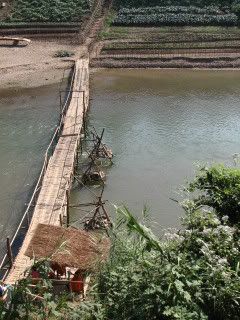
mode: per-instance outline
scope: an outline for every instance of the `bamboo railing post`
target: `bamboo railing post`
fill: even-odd
[[[10,265],[11,268],[13,264],[13,256],[11,246],[9,237],[7,237],[7,254],[9,259]]]
[[[86,106],[85,102],[86,104],[85,97],[85,91],[83,91],[83,132],[85,136],[86,134]]]
[[[68,228],[70,224],[70,220],[69,207],[69,190],[66,190],[66,212],[67,222],[67,226]]]
[[[60,226],[63,226],[63,222],[61,213],[59,214]]]
[[[28,228],[30,226],[30,222],[29,211],[27,211],[27,220]]]

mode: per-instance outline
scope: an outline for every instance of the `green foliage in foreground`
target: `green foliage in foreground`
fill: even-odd
[[[205,205],[211,207],[216,210],[216,211],[220,217],[227,216],[229,217],[229,221],[233,224],[240,223],[240,170],[236,168],[227,168],[222,165],[218,165],[210,168],[205,167],[201,169],[193,182],[189,186],[188,190],[192,192],[201,190],[201,193],[194,201],[196,205]]]
[[[135,230],[138,235],[127,238],[123,236],[116,238],[114,250],[109,263],[100,275],[97,296],[101,305],[99,312],[103,319],[182,319],[186,320],[203,319],[225,320],[230,319],[239,319],[240,307],[239,242],[239,230],[235,227],[231,227],[226,223],[221,222],[215,213],[195,211],[188,215],[184,220],[186,229],[180,232],[168,235],[168,240],[158,242],[149,235],[149,231],[144,228],[144,236],[138,233],[138,229],[143,227],[137,222],[133,221],[130,213],[124,208],[123,212],[126,218],[130,230]]]
[[[10,21],[40,22],[63,22],[80,21],[82,16],[89,11],[89,2],[86,0],[51,0],[53,1],[45,0],[15,0],[14,2],[12,14],[9,18]]]
[[[98,275],[86,302],[73,306],[63,303],[64,299],[56,300],[46,297],[46,302],[36,304],[30,312],[29,317],[13,316],[22,311],[23,304],[33,307],[29,300],[24,300],[22,304],[15,304],[7,318],[2,309],[2,319],[51,319],[55,318],[60,319],[105,320],[142,320],[149,319],[172,320],[239,320],[240,308],[240,241],[239,218],[239,204],[240,169],[217,166],[201,169],[196,178],[186,189],[189,193],[189,197],[181,203],[186,213],[183,219],[183,228],[178,231],[165,233],[162,237],[156,237],[146,225],[138,222],[136,218],[125,208],[116,209],[120,218],[112,233],[112,248],[109,260]],[[17,297],[24,296],[20,290]]]

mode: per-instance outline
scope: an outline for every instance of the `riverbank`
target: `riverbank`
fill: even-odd
[[[1,58],[0,63],[0,88],[22,87],[26,88],[31,87],[37,87],[60,82],[63,76],[64,70],[69,70],[73,65],[75,60],[85,54],[85,47],[69,43],[65,40],[59,40],[57,41],[49,41],[33,40],[27,47],[14,47],[0,46],[0,54]],[[73,54],[71,58],[59,58],[53,56],[59,51],[66,51]]]

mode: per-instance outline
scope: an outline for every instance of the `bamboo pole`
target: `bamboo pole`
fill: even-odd
[[[13,265],[13,256],[11,246],[9,237],[7,237],[7,254],[9,259],[10,265],[11,268]]]
[[[68,228],[70,224],[70,220],[69,207],[69,190],[66,190],[66,210],[67,222],[67,226]]]
[[[61,212],[59,215],[60,226],[63,226],[63,222]]]

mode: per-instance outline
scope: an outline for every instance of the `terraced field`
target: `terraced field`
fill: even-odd
[[[117,66],[120,61],[126,60],[122,65],[135,66],[162,66],[167,62],[174,66],[183,65],[184,61],[180,63],[180,59],[191,61],[191,65],[197,62],[204,63],[214,62],[214,67],[222,67],[224,63],[228,67],[238,67],[240,55],[240,29],[236,27],[160,27],[153,28],[145,27],[122,27],[113,26],[109,30],[102,33],[101,51],[99,57],[93,61],[93,65],[108,66],[113,67],[115,62]]]

